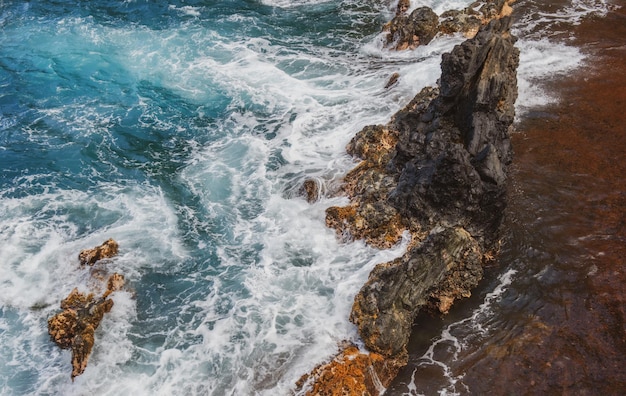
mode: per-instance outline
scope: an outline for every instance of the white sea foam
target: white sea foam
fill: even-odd
[[[544,89],[541,82],[548,78],[552,78],[567,74],[582,66],[585,57],[577,47],[569,46],[564,44],[543,39],[537,41],[521,39],[516,44],[520,50],[520,62],[518,70],[518,98],[516,105],[517,117],[523,116],[527,111],[556,102],[559,98],[555,94]]]
[[[277,7],[288,8],[302,6],[311,6],[319,4],[325,4],[333,0],[262,0],[261,2],[266,5],[271,6]]]
[[[450,10],[461,10],[466,8],[474,2],[463,0],[411,0],[409,9],[407,12],[409,13],[416,9],[420,7],[428,7],[432,9],[436,14],[440,15],[444,12]]]
[[[546,105],[558,102],[559,98],[553,92],[547,92],[542,83],[545,80],[567,74],[585,65],[586,56],[578,48],[568,44],[569,39],[566,34],[573,25],[580,24],[584,18],[588,18],[592,15],[603,16],[614,6],[604,0],[575,0],[555,10],[542,11],[540,6],[530,4],[526,5],[529,9],[513,27],[513,32],[519,39],[516,45],[520,50],[520,64],[518,70],[518,87],[519,95],[516,105],[517,119],[524,115],[530,110],[540,108]]]

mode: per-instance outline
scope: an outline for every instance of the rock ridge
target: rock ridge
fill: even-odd
[[[406,107],[394,115],[388,124],[364,127],[348,144],[347,152],[362,161],[346,175],[341,191],[349,197],[351,203],[344,207],[329,207],[326,213],[326,222],[342,240],[363,239],[372,246],[387,248],[398,242],[403,232],[410,231],[412,239],[406,253],[396,260],[377,265],[355,298],[350,319],[357,327],[365,347],[357,353],[351,349],[347,358],[345,349],[323,369],[319,367],[302,383],[313,384],[314,394],[380,394],[382,390],[369,387],[348,392],[332,392],[332,387],[320,389],[315,377],[331,384],[332,372],[350,376],[350,370],[339,370],[349,362],[383,359],[385,372],[376,372],[377,365],[370,364],[384,389],[408,361],[407,345],[415,317],[422,308],[446,314],[455,300],[469,296],[482,277],[485,262],[493,259],[499,247],[499,230],[506,205],[506,170],[512,159],[510,139],[517,91],[516,71],[519,61],[519,51],[514,47],[515,39],[510,33],[511,17],[504,16],[481,26],[477,34],[442,56],[442,74],[437,87],[424,88]]]

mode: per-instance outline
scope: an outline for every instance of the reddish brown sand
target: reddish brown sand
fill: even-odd
[[[518,132],[513,139],[515,154],[512,181],[524,191],[525,185],[541,175],[556,175],[553,188],[574,192],[568,196],[545,188],[543,194],[550,197],[557,208],[563,204],[563,220],[580,226],[568,232],[589,258],[575,264],[567,263],[559,270],[568,275],[567,264],[571,267],[571,278],[559,279],[559,302],[540,307],[535,317],[518,334],[485,351],[470,364],[461,369],[466,372],[464,381],[472,394],[538,394],[607,395],[626,394],[626,158],[626,1],[620,0],[622,8],[614,11],[604,18],[591,18],[574,29],[575,44],[589,56],[588,66],[572,75],[547,83],[546,89],[560,96],[559,104],[530,115],[517,126]]]

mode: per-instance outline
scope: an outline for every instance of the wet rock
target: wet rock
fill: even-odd
[[[512,10],[510,4],[514,2],[514,0],[492,0],[484,3],[479,9],[479,13],[482,17],[483,23],[487,23],[494,19],[498,19],[507,16],[511,16]]]
[[[517,95],[516,74],[519,52],[514,46],[514,39],[509,35],[510,17],[492,21],[479,32],[475,38],[456,46],[452,52],[443,55],[439,96],[426,108],[411,116],[421,121],[415,124],[406,121],[402,124],[393,164],[400,172],[397,188],[390,194],[389,201],[405,217],[414,219],[429,229],[437,223],[460,224],[473,235],[486,238],[493,242],[502,218],[505,202],[506,166],[510,163],[512,156],[509,134],[514,117],[514,105]]]
[[[346,148],[348,153],[362,160],[360,164],[344,178],[343,192],[352,198],[352,203],[345,207],[329,207],[326,212],[326,224],[337,231],[338,236],[344,241],[350,241],[356,239],[363,239],[371,245],[381,248],[387,248],[392,246],[400,240],[403,232],[406,228],[402,223],[399,213],[395,208],[385,203],[387,194],[395,184],[394,175],[386,172],[386,166],[390,160],[394,148],[397,142],[397,135],[395,131],[380,125],[364,127],[350,142]]]
[[[410,15],[400,14],[395,17],[384,28],[389,32],[387,36],[387,45],[397,50],[413,49],[420,45],[426,45],[433,39],[438,32],[439,19],[436,13],[427,7],[421,7],[414,10]]]
[[[84,372],[94,344],[94,334],[103,318],[104,314],[110,311],[113,306],[113,301],[107,298],[113,291],[120,290],[124,284],[124,277],[116,273],[109,278],[107,290],[103,296],[98,298],[92,293],[87,294],[79,292],[76,287],[59,305],[64,311],[48,319],[48,331],[53,341],[60,347],[64,349],[72,349],[72,379]]]
[[[95,248],[82,250],[79,254],[79,260],[81,265],[93,265],[99,260],[106,258],[110,258],[118,254],[119,246],[113,239],[109,239],[101,245]]]
[[[383,27],[383,31],[387,31],[385,46],[395,50],[413,49],[420,45],[426,45],[438,34],[448,35],[461,32],[466,38],[473,38],[477,33],[482,25],[486,25],[492,20],[510,16],[512,12],[511,4],[515,0],[490,0],[483,2],[477,2],[462,10],[447,10],[438,17],[429,7],[422,7],[414,10],[410,15],[406,15],[406,11],[410,8],[410,2],[401,0],[398,4],[395,17]]]
[[[449,301],[462,296],[467,297],[482,277],[482,257],[479,244],[468,232],[461,228],[435,229],[423,242],[409,250],[404,256],[388,263],[380,264],[373,270],[367,282],[356,296],[351,315],[350,320],[357,325],[360,334],[368,349],[387,357],[397,357],[406,356],[406,350],[414,318],[419,311],[435,298],[444,313],[449,307]]]
[[[440,22],[439,31],[443,34],[447,35],[460,32],[467,38],[471,38],[475,36],[483,22],[481,15],[471,8],[464,10],[450,10],[443,13],[440,17]]]
[[[298,192],[302,196],[308,201],[306,202],[312,203],[318,201],[320,197],[320,184],[316,179],[307,178],[303,183]]]
[[[410,0],[399,0],[396,9],[396,16],[405,14],[408,10],[410,7]]]
[[[519,54],[509,33],[510,18],[493,21],[479,32],[476,37],[455,47],[452,52],[443,56],[439,91],[426,89],[408,106],[396,115],[388,127],[397,130],[398,138],[393,157],[385,172],[398,172],[397,185],[391,189],[385,202],[396,209],[415,238],[420,230],[430,230],[426,239],[408,250],[404,256],[392,262],[379,265],[372,272],[368,281],[356,296],[351,318],[368,348],[386,357],[403,356],[413,320],[420,308],[430,305],[445,313],[456,298],[468,297],[482,276],[483,253],[494,249],[505,206],[506,167],[512,158],[509,134],[514,115],[514,103],[517,95],[516,74]]]
[[[388,80],[384,88],[387,89],[388,89],[396,85],[398,82],[400,75],[400,74],[396,72],[397,73],[393,73]]]
[[[405,255],[391,262],[377,265],[355,298],[350,320],[357,325],[359,334],[368,350],[400,365],[408,359],[406,349],[414,319],[419,311],[426,308],[443,313],[447,312],[455,300],[469,296],[482,277],[484,261],[491,260],[499,245],[499,230],[506,205],[506,171],[512,157],[509,135],[514,116],[514,105],[517,95],[516,71],[519,53],[509,32],[512,19],[504,17],[483,25],[474,38],[467,40],[442,57],[442,74],[438,87],[424,89],[386,125],[364,127],[347,146],[347,153],[363,160],[345,177],[343,191],[350,199],[349,206],[328,208],[326,215],[327,225],[334,228],[343,239],[362,238],[372,246],[387,247],[397,241],[403,230],[408,229],[413,239]],[[354,383],[363,384],[364,377],[356,371],[339,369],[332,363],[318,378],[331,383],[332,373],[341,372],[341,376],[352,375]]]
[[[98,297],[93,293],[82,293],[75,287],[66,298],[61,301],[60,307],[63,311],[48,319],[48,332],[51,338],[60,348],[71,349],[72,355],[72,380],[84,372],[94,345],[94,334],[105,314],[111,310],[114,304],[112,300],[108,298],[110,294],[123,288],[126,280],[123,275],[114,272],[106,282],[106,289],[102,296]],[[118,253],[119,246],[113,239],[109,239],[100,246],[92,249],[87,249],[80,252],[79,257],[81,265],[87,264],[92,265],[99,260],[112,257]],[[104,282],[104,270],[92,271],[92,277],[97,281]]]
[[[353,345],[348,345],[334,358],[330,362],[317,366],[310,374],[306,374],[296,383],[297,391],[304,390],[306,395],[348,396],[381,395],[402,366],[406,365],[406,361],[399,361],[385,358],[379,354],[370,352],[363,352]]]

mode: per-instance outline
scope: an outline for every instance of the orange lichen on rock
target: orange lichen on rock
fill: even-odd
[[[119,246],[117,242],[113,239],[109,239],[101,245],[95,248],[82,250],[79,254],[79,260],[81,265],[93,265],[99,260],[112,257],[118,254]]]
[[[401,367],[405,365],[406,361],[397,361],[393,359],[385,359],[381,354],[361,352],[355,345],[349,345],[344,349],[330,362],[317,366],[310,374],[306,374],[300,378],[296,385],[299,390],[304,389],[307,395],[346,396],[380,395],[391,382]]]
[[[378,125],[364,127],[350,142],[346,148],[347,153],[363,160],[344,178],[342,190],[351,200],[351,204],[344,207],[329,207],[326,212],[326,222],[327,226],[336,230],[339,237],[345,241],[357,239],[362,239],[372,246],[380,248],[388,248],[396,244],[401,238],[402,234],[406,228],[397,210],[385,202],[387,194],[395,185],[395,181],[385,168],[389,162],[398,139],[397,132],[387,126]]]

